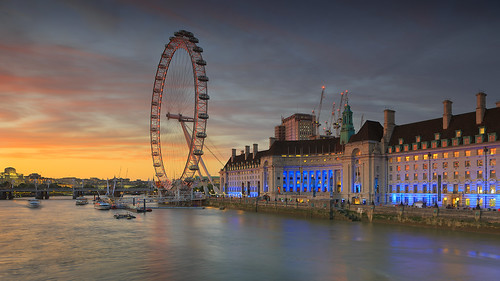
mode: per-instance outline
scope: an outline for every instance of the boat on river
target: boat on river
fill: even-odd
[[[84,197],[77,197],[76,200],[75,204],[78,205],[87,205],[88,203],[88,199]]]
[[[136,218],[135,216],[130,213],[124,214],[120,214],[116,213],[118,214],[114,214],[114,217],[117,219],[125,218],[127,219],[131,219]]]
[[[37,199],[29,199],[28,202],[28,207],[31,208],[39,208],[41,206],[41,202]]]
[[[94,208],[100,210],[107,210],[111,209],[111,205],[107,202],[101,201],[96,201],[94,204]]]

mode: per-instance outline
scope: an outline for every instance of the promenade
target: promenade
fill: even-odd
[[[500,212],[496,210],[480,209],[482,210],[466,209],[452,209],[428,207],[429,208],[419,208],[399,205],[393,206],[351,205],[345,204],[344,206],[336,205],[333,200],[315,200],[309,199],[302,202],[294,201],[269,201],[253,198],[209,198],[206,203],[209,206],[220,208],[236,209],[255,212],[272,213],[288,215],[305,218],[318,218],[336,220],[369,222],[372,223],[385,223],[458,230],[463,231],[479,232],[500,234]]]

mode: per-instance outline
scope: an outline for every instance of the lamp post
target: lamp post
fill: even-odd
[[[428,163],[429,161],[428,166],[429,164],[428,169],[428,170],[429,176],[428,174],[429,189],[429,193],[431,193],[432,189],[432,179],[431,170],[432,172],[431,167],[431,159],[432,155],[430,152],[427,154],[428,158]]]
[[[485,146],[483,150],[484,152],[484,159],[485,157],[484,165],[485,169],[484,180],[484,189],[485,199],[484,197],[485,203],[485,208],[487,208],[487,202],[488,184],[487,171],[488,173],[487,166],[487,158],[488,148],[486,147]]]

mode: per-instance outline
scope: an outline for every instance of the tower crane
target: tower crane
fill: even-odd
[[[318,128],[319,128],[321,124],[320,123],[320,117],[323,100],[324,98],[325,86],[322,86],[322,90],[320,100],[319,106],[317,119],[316,119],[315,123],[316,127],[315,129],[318,135],[319,135],[319,131]],[[315,115],[315,109],[313,109],[312,114]]]

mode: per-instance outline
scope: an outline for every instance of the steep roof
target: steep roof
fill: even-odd
[[[384,130],[382,125],[378,122],[369,120],[367,120],[358,132],[350,138],[349,143],[361,141],[379,141],[382,139]]]
[[[449,126],[445,131],[443,128],[443,118],[432,119],[408,124],[395,126],[389,144],[390,146],[399,144],[399,139],[402,138],[404,144],[410,144],[415,142],[415,137],[420,136],[422,141],[433,141],[435,133],[440,133],[440,139],[451,139],[455,137],[455,133],[457,130],[461,130],[463,136],[474,136],[479,134],[479,127],[485,126],[486,134],[495,132],[500,134],[500,108],[486,109],[482,124],[476,125],[476,111],[452,116]]]

